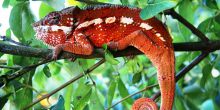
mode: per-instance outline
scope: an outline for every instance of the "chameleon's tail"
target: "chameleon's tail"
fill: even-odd
[[[173,47],[163,46],[158,46],[155,44],[148,38],[142,34],[139,34],[132,43],[131,45],[132,45],[137,48],[145,54],[151,61],[156,68],[157,68],[158,72],[157,76],[161,92],[161,105],[160,110],[172,110],[173,100],[174,100],[175,82],[175,73],[174,58],[174,54]],[[144,106],[145,107],[149,110],[157,110],[156,102],[155,104],[151,99],[141,98],[135,102],[132,108],[134,110],[144,110]],[[140,103],[142,104],[138,103],[143,101],[145,101],[145,103]]]
[[[132,108],[132,110],[158,110],[158,108],[156,104],[152,99],[148,98],[141,98],[137,100],[136,100],[133,105]]]
[[[168,32],[166,31],[160,31],[161,35],[157,35],[152,33],[144,33],[143,31],[139,30],[138,30],[125,37],[121,40],[117,42],[109,43],[108,46],[113,49],[123,50],[125,48],[130,45],[135,47],[144,53],[151,61],[156,68],[157,68],[158,72],[157,77],[158,75],[159,84],[161,92],[161,106],[160,110],[172,110],[173,100],[174,100],[175,80],[175,76],[174,55],[174,51],[172,45],[171,38]],[[144,110],[145,108],[149,110],[156,110],[158,109],[155,102],[152,100],[147,98],[141,99],[143,98],[139,99],[133,104],[132,109],[135,110]],[[162,28],[157,30],[164,30],[163,26]],[[158,27],[160,26],[162,25],[158,25]],[[150,34],[152,35],[147,35]]]

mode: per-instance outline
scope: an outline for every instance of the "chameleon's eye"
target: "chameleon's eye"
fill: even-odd
[[[59,22],[61,17],[59,13],[57,12],[50,12],[52,13],[48,14],[47,19],[49,24],[52,25],[57,25]]]

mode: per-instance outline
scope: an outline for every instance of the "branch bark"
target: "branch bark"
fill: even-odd
[[[44,58],[51,58],[52,54],[52,49],[34,48],[33,47],[21,46],[12,45],[8,44],[0,43],[0,53],[2,53],[16,55],[29,57]],[[207,43],[201,42],[194,42],[178,43],[174,43],[174,50],[177,51],[212,51],[219,50],[220,48],[220,40],[216,40],[218,41],[208,41]],[[71,58],[75,57],[80,58],[87,58],[85,59],[94,58],[99,58],[103,57],[104,52],[103,49],[99,48],[94,50],[96,51],[91,55],[86,56],[84,55],[79,55],[73,54],[66,52],[62,52],[59,58],[62,59],[67,58]],[[116,57],[120,57],[134,55],[138,55],[143,53],[132,47],[128,47],[127,49],[120,51],[114,52],[116,51],[112,51],[112,54]]]

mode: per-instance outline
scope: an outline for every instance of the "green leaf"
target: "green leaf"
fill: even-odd
[[[176,93],[175,95],[174,106],[176,109],[177,110],[177,109],[180,110],[185,110],[183,96],[182,91],[181,91],[179,86],[176,84],[175,94]]]
[[[195,85],[190,85],[185,87],[183,91],[183,93],[186,95],[190,95],[188,94],[193,95],[196,97],[196,96],[200,96],[201,92],[202,94],[202,89],[197,85],[193,84]]]
[[[116,81],[112,80],[110,83],[109,89],[108,92],[108,98],[107,103],[108,101],[108,106],[111,106],[113,98],[114,98],[114,96],[117,84]]]
[[[49,108],[51,109],[49,110],[65,110],[64,106],[64,102],[65,102],[63,97],[64,96],[60,95],[57,103]]]
[[[47,4],[43,2],[42,2],[39,9],[39,17],[41,18],[45,17],[48,13],[54,11],[54,9],[50,6]]]
[[[43,71],[44,66],[42,64],[40,67],[39,65],[35,71],[35,74],[33,80],[34,84],[35,84],[39,87],[37,88],[44,89],[47,82],[46,83],[47,79],[47,78]]]
[[[220,24],[220,13],[215,16],[215,21]]]
[[[120,78],[118,80],[118,88],[120,96],[123,98],[129,95],[129,93],[126,87]],[[132,102],[133,102],[131,98],[129,98],[124,101],[130,104],[132,104]]]
[[[180,3],[179,8],[179,14],[183,17],[189,22],[193,24],[194,20],[194,15],[196,8],[194,4],[193,5],[192,1],[188,0],[184,0]],[[189,41],[190,39],[191,31],[182,24],[183,23],[178,22],[179,27],[179,31],[182,33],[182,37],[186,40],[184,41]]]
[[[3,4],[2,5],[3,8],[8,8],[10,1],[11,0],[4,0]]]
[[[143,9],[142,10],[140,13],[140,14],[141,19],[145,19],[144,20],[151,18],[161,12],[167,9],[168,9],[172,8],[176,6],[178,2],[175,0],[170,0],[168,1],[163,1],[151,4],[149,4]]]
[[[22,32],[24,37],[26,41],[31,39],[33,38],[35,33],[33,29],[32,25],[34,22],[34,17],[29,7],[29,2],[26,2],[28,3],[24,6],[22,16]]]
[[[202,70],[203,75],[201,80],[200,83],[201,87],[204,87],[206,83],[211,77],[211,73],[213,66],[209,64],[208,64],[204,66]]]
[[[128,0],[120,0],[120,2],[124,5],[128,5],[129,4]]]
[[[210,99],[208,100],[207,100],[202,104],[201,109],[202,110],[216,110],[214,108],[214,104],[212,100]]]
[[[189,54],[185,53],[183,53],[179,55],[178,58],[177,60],[176,58],[176,67],[177,67],[179,68],[177,69],[182,68],[180,67],[184,65],[184,61],[187,60]]]
[[[71,110],[71,103],[74,90],[73,86],[71,83],[70,85],[66,87],[65,96],[64,94],[65,100],[65,110]]]
[[[92,92],[90,99],[90,101],[89,106],[90,110],[104,110],[104,106],[102,104],[100,99],[103,98],[99,95],[101,95],[96,88],[91,88],[93,89]]]
[[[132,80],[133,85],[134,84],[140,82],[141,78],[141,72],[137,72],[139,73],[134,74]]]
[[[65,68],[63,65],[58,62],[53,62],[55,63],[51,63],[47,66],[49,66],[49,68],[53,68],[54,69],[50,69],[50,72],[54,75],[58,75],[60,73],[61,69],[61,67],[64,67]],[[71,71],[67,71],[70,73],[75,73],[73,71],[69,72]]]
[[[186,108],[184,106],[184,102],[182,101],[184,101],[182,97],[175,97],[174,104],[174,105],[176,109],[177,110],[186,110]]]
[[[105,57],[106,61],[113,65],[115,65],[119,64],[119,61],[115,59],[113,55],[111,54],[109,50],[106,50],[105,55]]]
[[[213,24],[213,18],[209,18],[199,24],[198,29],[203,32],[205,33],[208,32],[212,32],[211,27]]]
[[[217,3],[216,0],[204,0],[205,5],[210,8],[213,9],[218,9]]]
[[[11,38],[11,31],[9,27],[6,31],[6,36],[7,38]]]
[[[25,7],[26,3],[22,2],[20,3],[19,3],[13,7],[10,14],[9,21],[10,27],[15,36],[17,36],[20,41],[21,41],[25,40],[23,39],[22,26],[22,16],[23,8]]]
[[[2,97],[0,97],[0,110],[2,110],[2,109],[8,100],[8,99],[11,94],[8,94]]]
[[[20,40],[18,41],[24,42],[30,39],[34,36],[34,31],[32,27],[32,23],[34,22],[34,18],[29,8],[29,2],[20,2],[16,4],[12,9],[10,14],[9,21],[10,27],[15,36]]]
[[[49,78],[51,77],[51,73],[49,68],[46,64],[43,69],[44,74]]]
[[[32,86],[32,76],[34,72],[35,71],[32,71],[28,73],[23,76],[24,82],[22,85],[25,86],[20,90],[15,92],[15,97],[14,101],[15,107],[19,110],[20,110],[25,107],[33,101],[33,97],[32,88],[31,88],[27,86],[26,88],[26,85]],[[16,88],[19,88],[20,85],[14,85],[15,87],[15,90],[17,90]],[[20,83],[16,83],[14,84],[18,84]],[[28,109],[28,110],[32,110],[30,109],[32,108]]]
[[[102,47],[106,52],[108,46],[106,45],[108,44],[103,44]]]
[[[76,105],[77,106],[73,109],[78,110],[83,110],[83,109],[87,104],[89,100],[92,93],[92,89],[90,89],[88,93],[80,99]]]
[[[9,2],[10,6],[14,6],[20,1],[14,0],[10,0],[10,4]]]
[[[185,102],[187,102],[184,104],[186,104],[189,109],[190,107],[190,110],[200,110],[197,104],[195,104],[195,99],[197,99],[197,97],[189,97],[191,98],[187,98]]]
[[[220,0],[216,0],[217,5],[220,10]]]
[[[105,56],[106,61],[113,65],[116,65],[120,62],[118,60],[114,59],[114,57],[111,53],[107,48],[107,44],[103,44],[102,47],[103,48],[105,52],[104,56]]]
[[[61,10],[66,7],[64,5],[65,0],[44,0],[44,3],[45,1],[48,5],[53,7],[54,9]]]
[[[78,90],[74,92],[73,97],[73,103],[74,107],[77,106],[78,103],[82,98],[84,96],[89,92],[90,89],[91,91],[92,85],[85,84],[84,80],[85,82],[85,79],[80,79],[78,82],[78,87],[75,89]]]

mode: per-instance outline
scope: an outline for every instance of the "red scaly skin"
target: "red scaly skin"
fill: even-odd
[[[133,46],[141,51],[152,61],[153,65],[157,68],[158,72],[158,77],[161,93],[161,105],[160,110],[172,110],[173,101],[174,99],[175,81],[174,77],[175,72],[174,57],[174,52],[172,44],[172,40],[168,32],[161,22],[155,18],[153,18],[146,20],[141,20],[139,16],[140,9],[136,8],[130,8],[123,6],[110,5],[100,6],[95,6],[86,8],[81,10],[77,7],[72,7],[64,9],[60,11],[50,13],[43,19],[37,22],[33,25],[35,29],[37,38],[41,40],[48,45],[54,47],[54,59],[62,50],[67,51],[76,54],[88,55],[92,54],[94,48],[100,48],[103,44],[107,44],[110,49],[118,50],[122,50],[129,46]],[[153,110],[158,110],[156,103],[152,99],[148,98],[140,98],[132,105],[132,110],[142,110],[146,109]]]

